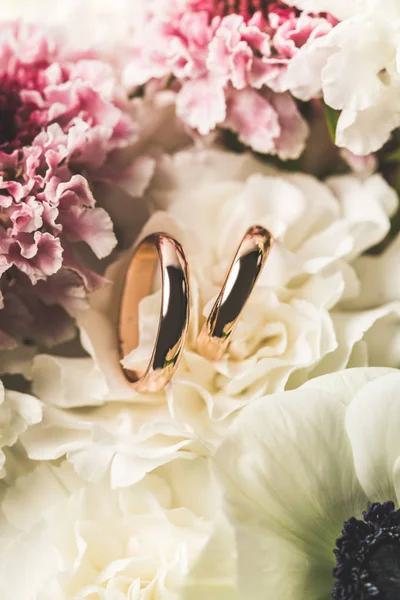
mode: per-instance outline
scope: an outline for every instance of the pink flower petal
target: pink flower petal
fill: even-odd
[[[21,272],[26,274],[33,284],[55,273],[61,268],[62,262],[62,249],[60,241],[49,233],[43,233],[36,231],[34,235],[28,234],[20,234],[11,245],[9,251],[9,257],[12,262]]]
[[[202,135],[206,135],[212,131],[216,126],[224,121],[226,114],[226,104],[224,91],[220,84],[219,80],[215,81],[210,77],[186,82],[177,96],[177,114],[187,125],[196,130]]]
[[[275,140],[280,136],[281,132],[278,115],[276,111],[269,101],[256,91],[248,87],[241,91],[232,90],[229,95],[227,117],[225,121],[224,126],[237,133],[240,140],[251,147],[254,151],[265,153],[276,154],[276,148]]]
[[[109,254],[115,246],[117,242],[113,231],[113,227],[111,219],[106,211],[101,208],[83,208],[76,206],[72,206],[65,213],[61,213],[59,219],[63,226],[63,233],[69,241],[76,241],[81,240],[87,243],[98,258],[103,258]]]
[[[81,302],[87,290],[101,284],[103,280],[84,266],[85,258],[73,250],[72,245],[85,241],[99,257],[107,256],[116,243],[110,218],[104,210],[97,208],[88,180],[94,184],[112,172],[115,181],[119,165],[115,150],[127,148],[137,137],[137,131],[126,95],[118,81],[118,74],[110,65],[95,57],[96,51],[84,53],[68,46],[68,31],[60,32],[53,39],[51,30],[24,23],[4,23],[0,28],[0,105],[4,119],[0,123],[0,276],[9,271],[8,276],[1,278],[0,286],[6,305],[0,311],[0,332],[22,340],[25,336],[43,340],[36,321],[45,314],[45,306],[57,303],[49,317],[65,323],[67,316],[61,305],[76,300]],[[65,250],[75,257],[68,269],[62,269]],[[18,303],[19,297],[19,316],[8,320],[4,315],[11,315]],[[198,41],[203,34],[201,27],[192,33]],[[47,335],[48,339],[60,337],[56,331]],[[13,322],[8,330],[7,321]]]
[[[269,98],[278,115],[281,131],[279,136],[275,139],[276,153],[282,160],[297,159],[304,149],[309,131],[308,125],[299,112],[295,102],[289,93],[281,94],[274,94],[270,93]]]
[[[16,236],[21,232],[32,232],[41,228],[43,221],[42,217],[43,211],[43,204],[37,201],[31,196],[26,199],[24,203],[14,205],[8,213],[13,224],[12,235]]]

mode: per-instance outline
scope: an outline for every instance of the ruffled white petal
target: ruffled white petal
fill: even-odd
[[[42,465],[8,489],[2,507],[2,526],[4,519],[8,523],[7,540],[3,536],[0,550],[0,590],[14,600],[52,600],[91,600],[95,597],[107,600],[148,600],[153,597],[162,600],[176,600],[179,589],[212,533],[212,507],[216,502],[215,487],[211,481],[207,461],[198,459],[193,466],[176,464],[145,478],[141,483],[123,490],[111,490],[107,479],[97,484],[88,484],[80,479],[65,462],[56,467]],[[202,502],[182,489],[187,482],[193,493],[197,484],[201,489]]]
[[[400,298],[400,278],[395,275],[400,263],[400,234],[395,239],[384,252],[377,256],[363,256],[357,259],[354,264],[356,272],[361,284],[361,292],[358,299],[352,302],[345,303],[350,309],[356,305],[359,308],[372,308],[382,304],[395,301]]]
[[[36,398],[30,395],[11,390],[6,390],[0,380],[0,479],[6,475],[7,471],[7,467],[6,463],[7,455],[25,432],[32,426],[39,423],[42,418],[42,411],[40,403]]]

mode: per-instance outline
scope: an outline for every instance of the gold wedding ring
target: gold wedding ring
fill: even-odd
[[[151,293],[155,275],[159,264],[161,268],[161,309],[157,336],[149,364],[143,372],[123,368],[123,372],[136,391],[143,393],[153,393],[163,389],[171,379],[178,366],[187,334],[190,308],[188,266],[181,245],[165,233],[155,233],[145,238],[136,248],[126,274],[120,306],[119,321],[119,348],[121,360],[139,345],[139,305],[142,299]]]
[[[225,352],[243,309],[254,287],[268,257],[274,241],[272,234],[262,226],[252,226],[246,233],[241,242],[228,273],[222,289],[212,309],[210,314],[199,335],[197,342],[197,348],[200,354],[210,360],[220,360]]]

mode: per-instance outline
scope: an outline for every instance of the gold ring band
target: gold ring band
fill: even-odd
[[[252,226],[246,233],[241,242],[228,273],[222,289],[213,307],[209,316],[198,337],[197,348],[200,354],[210,360],[220,360],[229,343],[232,334],[236,326],[242,311],[252,291],[268,257],[274,241],[272,234],[262,226]]]
[[[123,368],[124,375],[132,384],[136,391],[143,393],[153,393],[163,389],[171,379],[178,365],[187,334],[189,320],[190,302],[188,267],[182,247],[176,240],[163,233],[155,233],[145,238],[135,250],[126,274],[120,306],[119,319],[119,348],[121,360],[137,347],[139,342],[139,304],[143,298],[151,293],[154,279],[159,264],[161,268],[162,295],[158,332],[150,361],[146,369],[142,372],[130,370]]]

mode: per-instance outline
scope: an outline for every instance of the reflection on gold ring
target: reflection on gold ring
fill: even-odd
[[[246,233],[241,242],[228,273],[222,289],[212,309],[210,314],[199,335],[197,342],[198,352],[210,360],[220,360],[225,351],[245,305],[266,262],[274,241],[272,234],[266,229],[260,226],[252,226]]]
[[[124,375],[132,384],[136,391],[143,393],[153,393],[163,389],[171,379],[178,365],[187,334],[189,318],[190,302],[188,267],[184,253],[179,243],[165,233],[155,233],[144,239],[136,248],[126,274],[120,306],[118,331],[119,335],[119,347],[121,360],[137,347],[139,342],[139,304],[144,297],[151,293],[156,269],[160,264],[162,285],[160,318],[157,337],[149,364],[143,372],[123,369]]]

